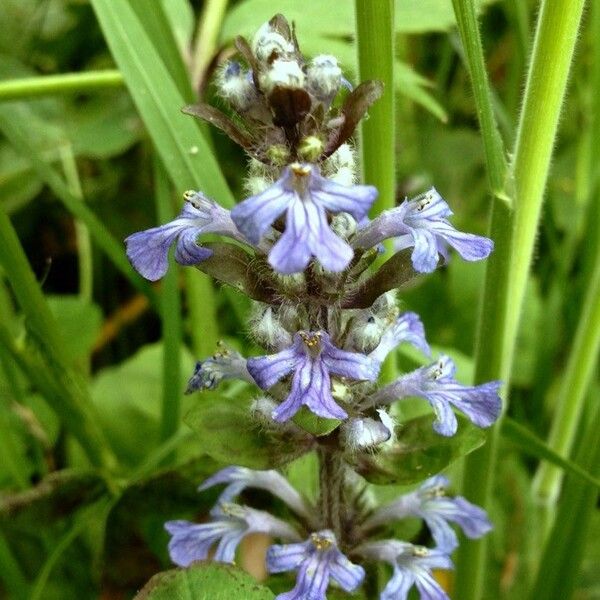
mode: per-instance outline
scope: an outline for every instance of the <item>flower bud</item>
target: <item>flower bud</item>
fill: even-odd
[[[314,58],[309,65],[307,71],[307,88],[309,92],[320,101],[329,104],[333,99],[337,93],[340,87],[342,78],[342,72],[335,57],[328,55],[319,55]]]
[[[311,135],[302,139],[298,147],[298,154],[301,159],[310,162],[315,162],[322,153],[324,149],[324,145],[322,140],[316,136]]]
[[[270,68],[260,76],[260,82],[262,90],[268,95],[277,87],[296,89],[304,87],[305,80],[305,76],[300,66],[296,60],[280,59],[276,59]]]
[[[250,318],[250,324],[251,332],[255,340],[261,345],[270,349],[280,350],[290,345],[292,341],[291,335],[282,325],[272,307],[263,305],[257,305],[254,310]]]
[[[251,75],[249,71],[243,71],[240,64],[235,61],[229,61],[225,65],[218,73],[216,83],[219,94],[237,110],[242,112],[248,110],[257,100],[257,93],[253,83]]]
[[[275,30],[270,22],[266,22],[260,28],[255,35],[253,40],[252,47],[254,54],[259,61],[264,62],[271,62],[278,57],[288,55],[295,52],[294,44],[288,40],[280,33]]]
[[[331,228],[334,233],[344,239],[347,239],[356,232],[357,222],[349,213],[342,212],[335,215],[332,219],[331,224]]]
[[[385,425],[380,421],[370,418],[351,418],[343,426],[342,433],[345,444],[349,450],[354,451],[369,449],[379,445],[389,440],[392,434]]]

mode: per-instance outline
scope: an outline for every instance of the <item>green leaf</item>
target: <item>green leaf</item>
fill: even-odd
[[[257,469],[269,469],[287,464],[310,449],[312,442],[309,436],[294,435],[287,432],[278,435],[263,428],[251,418],[250,403],[246,401],[221,397],[204,392],[203,397],[199,398],[197,405],[186,417],[185,421],[199,436],[199,443],[202,451],[217,461],[227,463],[234,462],[242,466]]]
[[[162,343],[144,347],[132,357],[117,366],[106,368],[97,375],[92,384],[92,397],[99,413],[100,421],[108,439],[123,463],[130,466],[138,465],[158,443],[160,426],[163,353]],[[181,352],[181,374],[178,387],[182,397],[187,379],[193,370],[194,362],[189,352],[182,345]]]
[[[90,303],[78,296],[70,295],[46,296],[49,307],[55,318],[64,339],[64,349],[67,359],[71,362],[87,358],[100,331],[102,323],[102,312],[96,304]]]
[[[304,430],[314,435],[319,436],[327,435],[337,428],[341,424],[341,420],[335,419],[324,418],[315,414],[304,406],[303,405],[293,418],[294,423]]]
[[[525,427],[509,417],[504,417],[501,427],[501,432],[504,438],[518,446],[521,451],[537,458],[548,461],[583,481],[600,488],[600,480],[588,472],[572,461],[561,456],[555,451],[544,441]]]
[[[440,472],[458,459],[470,453],[484,443],[486,436],[484,431],[476,427],[464,418],[457,414],[459,425],[456,435],[449,437],[441,436],[432,429],[432,416],[428,415],[410,420],[397,427],[395,443],[378,452],[359,454],[354,457],[354,469],[370,483],[382,485],[396,484],[405,485],[417,483]]]
[[[200,189],[223,205],[232,205],[233,199],[219,167],[199,127],[192,119],[181,114],[179,110],[187,103],[163,59],[159,50],[160,45],[153,40],[139,16],[127,0],[91,0],[112,53],[125,79],[126,84],[166,169],[176,187],[180,190],[193,188]]]
[[[353,35],[355,26],[354,3],[349,0],[342,0],[333,4],[319,0],[307,0],[300,3],[295,0],[279,0],[276,5],[270,0],[247,0],[236,5],[229,13],[225,20],[221,36],[222,41],[232,40],[236,35],[242,35],[251,39],[259,27],[277,12],[284,14],[289,21],[294,21],[302,44],[302,37],[312,35],[339,36],[339,37]],[[395,32],[400,33],[419,33],[447,30],[456,23],[450,0],[395,0]],[[489,4],[495,0],[478,0],[479,5]]]
[[[249,575],[235,566],[215,563],[196,563],[186,569],[177,569],[155,575],[134,599],[139,600],[272,600],[275,596],[269,589],[259,584]]]

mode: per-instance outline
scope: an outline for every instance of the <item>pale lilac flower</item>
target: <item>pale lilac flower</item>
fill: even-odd
[[[288,348],[276,354],[248,359],[247,366],[248,370],[258,385],[264,389],[268,389],[288,374],[294,371],[290,395],[273,412],[273,420],[281,422],[290,419],[304,405],[317,415],[328,418],[345,419],[348,415],[332,398],[330,374],[346,377],[356,380],[376,380],[379,370],[379,364],[365,355],[342,350],[332,345],[328,333],[321,332],[299,332],[295,334],[293,344]]]
[[[385,330],[377,347],[371,352],[369,356],[381,364],[390,352],[403,342],[408,342],[426,355],[431,357],[431,350],[425,338],[425,333],[423,325],[418,315],[413,312],[406,312],[398,317],[394,323],[386,330]]]
[[[197,264],[212,256],[212,251],[197,244],[198,236],[205,233],[214,233],[229,236],[240,241],[244,241],[231,219],[230,212],[198,192],[187,192],[184,196],[186,200],[181,212],[174,220],[164,225],[135,233],[126,238],[126,253],[134,268],[146,279],[156,281],[164,276],[168,268],[168,252],[172,244],[176,241],[175,261],[186,266]]]
[[[213,559],[219,562],[233,563],[237,547],[243,538],[250,533],[265,533],[284,540],[295,541],[300,539],[299,535],[290,525],[263,511],[256,510],[246,506],[225,503],[221,505],[219,512],[213,515],[213,520],[207,523],[197,524],[182,520],[165,522],[165,528],[172,536],[168,546],[170,556],[172,561],[179,566],[185,567],[195,561],[207,559],[211,547],[218,543]]]
[[[227,484],[218,501],[219,504],[228,503],[232,501],[247,488],[263,489],[284,501],[288,506],[298,514],[308,518],[310,511],[308,504],[295,488],[291,486],[287,479],[275,470],[255,470],[239,466],[230,466],[221,470],[207,479],[198,489],[202,491],[219,484]]]
[[[449,557],[442,552],[396,540],[388,539],[365,544],[356,551],[371,560],[387,562],[393,567],[393,575],[380,595],[380,600],[407,600],[411,588],[415,585],[420,595],[421,600],[450,600],[447,594],[433,577],[431,573],[432,569],[452,569],[453,565]]]
[[[476,386],[465,386],[454,380],[455,368],[454,362],[447,355],[441,355],[438,361],[428,366],[422,367],[401,377],[390,384],[382,388],[371,397],[370,401],[375,404],[388,404],[406,397],[415,396],[424,398],[431,404],[436,416],[433,427],[435,431],[445,436],[455,435],[457,428],[457,420],[452,409],[453,405],[462,412],[478,427],[490,427],[501,413],[501,401],[498,392],[502,382],[495,381]]]
[[[493,242],[488,238],[458,231],[451,224],[447,219],[453,214],[448,205],[434,188],[411,200],[406,200],[398,207],[386,210],[356,234],[352,242],[353,248],[370,248],[389,238],[396,238],[395,246],[397,250],[413,247],[412,260],[414,269],[419,272],[432,272],[437,266],[440,254],[447,259],[449,245],[453,247],[465,260],[474,261],[486,258],[493,249]]]
[[[246,365],[246,359],[239,353],[221,343],[219,351],[212,357],[196,363],[194,372],[187,385],[186,393],[189,394],[195,391],[203,389],[215,389],[222,380],[227,379],[238,379],[253,383],[254,381],[248,372]]]
[[[272,545],[267,552],[267,568],[270,573],[277,573],[298,569],[296,584],[293,590],[278,595],[275,600],[326,600],[326,593],[330,578],[334,580],[344,591],[351,592],[357,589],[364,579],[365,571],[360,565],[353,564],[338,548],[334,534],[328,529],[312,534],[306,542],[284,545]]]
[[[415,517],[423,519],[430,530],[438,550],[450,554],[458,545],[458,540],[449,522],[457,523],[462,529],[466,536],[472,539],[480,537],[491,530],[492,526],[484,510],[472,504],[462,497],[450,497],[446,495],[446,489],[450,483],[445,476],[438,475],[427,480],[415,491],[400,497],[395,501],[376,510],[363,524],[363,530],[367,531],[382,524],[410,517]]]
[[[285,212],[286,216],[285,230],[269,253],[269,263],[280,273],[289,274],[303,271],[313,255],[327,271],[338,272],[346,268],[353,256],[353,250],[343,239],[335,235],[328,224],[327,213],[348,212],[358,221],[364,217],[377,195],[377,190],[372,186],[360,185],[344,186],[321,176],[317,165],[295,163],[285,168],[279,180],[266,190],[241,202],[231,211],[231,216],[238,228],[252,244],[258,244],[272,224]]]

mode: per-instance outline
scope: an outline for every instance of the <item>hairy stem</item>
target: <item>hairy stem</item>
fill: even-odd
[[[342,508],[343,485],[344,479],[343,475],[344,467],[342,456],[336,449],[322,447],[318,452],[319,463],[320,497],[319,501],[322,527],[333,531],[339,544],[343,543]]]

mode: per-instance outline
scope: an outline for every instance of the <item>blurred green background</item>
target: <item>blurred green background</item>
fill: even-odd
[[[228,187],[241,200],[246,157],[223,135],[196,125],[178,109],[200,93],[218,106],[209,76],[217,63],[230,54],[234,35],[250,35],[277,10],[295,22],[304,54],[330,53],[338,56],[347,77],[356,83],[353,2],[261,0],[210,2],[212,13],[198,0],[131,0],[125,13],[115,1],[113,20],[123,31],[110,50],[92,4],[86,0],[0,0],[0,206],[11,220],[45,300],[41,309],[27,282],[17,281],[4,262],[0,277],[0,598],[129,598],[156,572],[167,567],[165,519],[204,514],[216,496],[196,493],[197,483],[217,466],[188,427],[178,421],[175,436],[160,423],[163,399],[181,395],[196,359],[210,353],[218,336],[252,352],[246,339],[248,300],[233,290],[211,284],[203,274],[172,269],[172,277],[152,289],[128,269],[121,240],[133,232],[156,225],[173,215],[184,189],[202,188],[226,205],[231,199],[218,194]],[[590,276],[599,251],[598,143],[595,133],[599,64],[596,8],[585,18],[555,150],[517,346],[508,416],[545,440]],[[453,208],[456,228],[485,234],[490,201],[472,92],[450,0],[397,1],[396,120],[396,158],[398,201],[434,184]],[[539,512],[530,486],[540,458],[515,434],[503,436],[492,513],[495,524],[485,599],[525,599],[541,559]],[[448,267],[422,279],[402,297],[403,305],[420,313],[432,343],[456,357],[462,382],[471,379],[474,335],[485,265],[452,260]],[[512,147],[538,2],[525,0],[502,0],[482,6],[482,32],[497,119],[507,147]],[[597,511],[578,538],[566,540],[584,554],[574,573],[577,600],[600,598],[600,522]],[[113,59],[127,40],[138,49],[147,81],[164,105],[135,95],[136,81]],[[42,84],[13,85],[25,77],[106,71],[106,78]],[[83,441],[97,435],[111,452],[95,460]],[[89,405],[90,432],[79,426],[75,407]],[[43,327],[46,311],[60,333],[54,340]],[[196,395],[183,400],[182,415],[203,399]],[[597,371],[588,397],[598,399],[600,384]],[[105,473],[115,460],[117,477]],[[218,163],[225,180],[213,177]],[[302,464],[291,475],[301,481]],[[232,397],[240,388],[230,387],[224,393]]]

